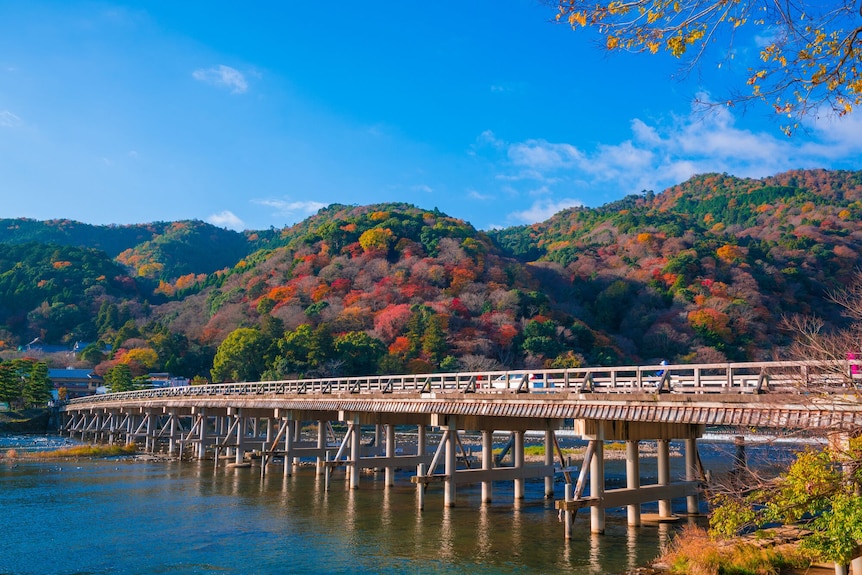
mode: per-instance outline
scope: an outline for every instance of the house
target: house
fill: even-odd
[[[93,395],[97,392],[97,388],[103,385],[103,379],[94,373],[92,369],[77,369],[69,367],[64,369],[48,369],[48,377],[56,391],[64,387],[67,391],[67,399],[84,396]]]

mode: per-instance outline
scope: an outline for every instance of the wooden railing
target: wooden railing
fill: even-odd
[[[83,397],[70,400],[69,405],[75,405],[143,399],[222,396],[364,394],[391,394],[410,393],[437,394],[468,393],[501,395],[520,393],[537,394],[600,393],[604,394],[621,393],[743,394],[774,393],[806,394],[811,392],[845,394],[862,388],[862,376],[858,373],[859,360],[847,362],[769,362],[657,365],[502,371],[316,378],[276,381],[231,383],[194,386],[156,388]]]

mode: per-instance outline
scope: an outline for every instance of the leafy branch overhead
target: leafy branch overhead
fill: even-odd
[[[720,60],[731,60],[737,52],[739,39],[759,48],[759,59],[749,67],[747,82],[751,93],[729,98],[728,104],[758,98],[772,106],[775,112],[791,118],[795,124],[785,129],[790,133],[802,116],[819,112],[824,106],[841,117],[862,103],[862,4],[856,0],[841,0],[833,2],[775,2],[764,0],[620,0],[596,2],[592,0],[553,0],[558,9],[557,20],[577,28],[594,27],[603,37],[607,50],[658,53],[664,51],[678,58],[685,58],[691,67],[701,63],[707,51],[719,51]]]

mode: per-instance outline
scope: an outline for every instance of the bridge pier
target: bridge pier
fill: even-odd
[[[639,440],[626,440],[626,488],[636,490],[640,489],[640,467]],[[631,503],[627,505],[627,525],[635,527],[641,525],[641,507],[640,503]]]
[[[640,504],[657,500],[659,508],[659,521],[672,518],[672,499],[685,497],[688,510],[696,509],[699,484],[695,481],[697,456],[696,439],[703,434],[703,425],[657,422],[615,421],[586,419],[576,421],[576,431],[583,437],[590,440],[578,484],[572,497],[567,496],[565,500],[556,502],[557,508],[565,512],[574,512],[583,507],[591,507],[591,529],[592,533],[603,533],[605,525],[605,509],[623,506],[627,507],[627,521],[630,526],[638,526],[642,521]],[[603,445],[605,440],[626,441],[626,488],[606,490],[604,482],[604,452]],[[640,440],[657,440],[657,468],[658,482],[653,485],[642,485],[640,481],[640,461],[639,444]],[[686,481],[672,483],[670,476],[670,454],[669,445],[671,439],[684,439],[686,447]],[[590,466],[590,491],[588,496],[583,497],[583,478],[586,465]],[[571,537],[571,529],[566,529],[566,537]]]
[[[601,429],[594,439],[595,445],[592,459],[589,463],[590,467],[590,497],[601,501],[604,495],[605,489],[604,454],[604,439]],[[605,530],[605,510],[603,506],[592,506],[590,509],[590,528],[592,533],[602,534]],[[588,464],[585,460],[584,465]]]
[[[493,468],[493,430],[482,430],[482,470],[489,471]],[[491,480],[482,481],[482,492],[481,499],[482,503],[491,503],[493,496],[493,484]]]
[[[670,481],[670,463],[669,440],[665,439],[657,439],[657,467],[658,485],[663,486],[669,485]],[[658,501],[659,511],[659,518],[669,518],[672,516],[671,499],[662,499]]]

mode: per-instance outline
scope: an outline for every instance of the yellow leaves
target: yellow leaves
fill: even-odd
[[[572,12],[569,16],[568,21],[570,25],[574,27],[577,25],[584,27],[586,26],[587,18],[586,12],[582,12]]]
[[[648,11],[647,14],[647,23],[652,24],[664,16],[664,13],[659,11]]]
[[[675,36],[668,39],[666,43],[667,44],[667,48],[671,53],[674,57],[679,57],[684,53],[686,49],[686,45],[682,38]]]
[[[659,51],[660,46],[659,42],[655,41],[651,41],[646,43],[647,48],[651,54],[655,54]]]
[[[619,38],[615,36],[608,36],[606,41],[606,45],[607,49],[612,50],[613,50],[619,47]]]

